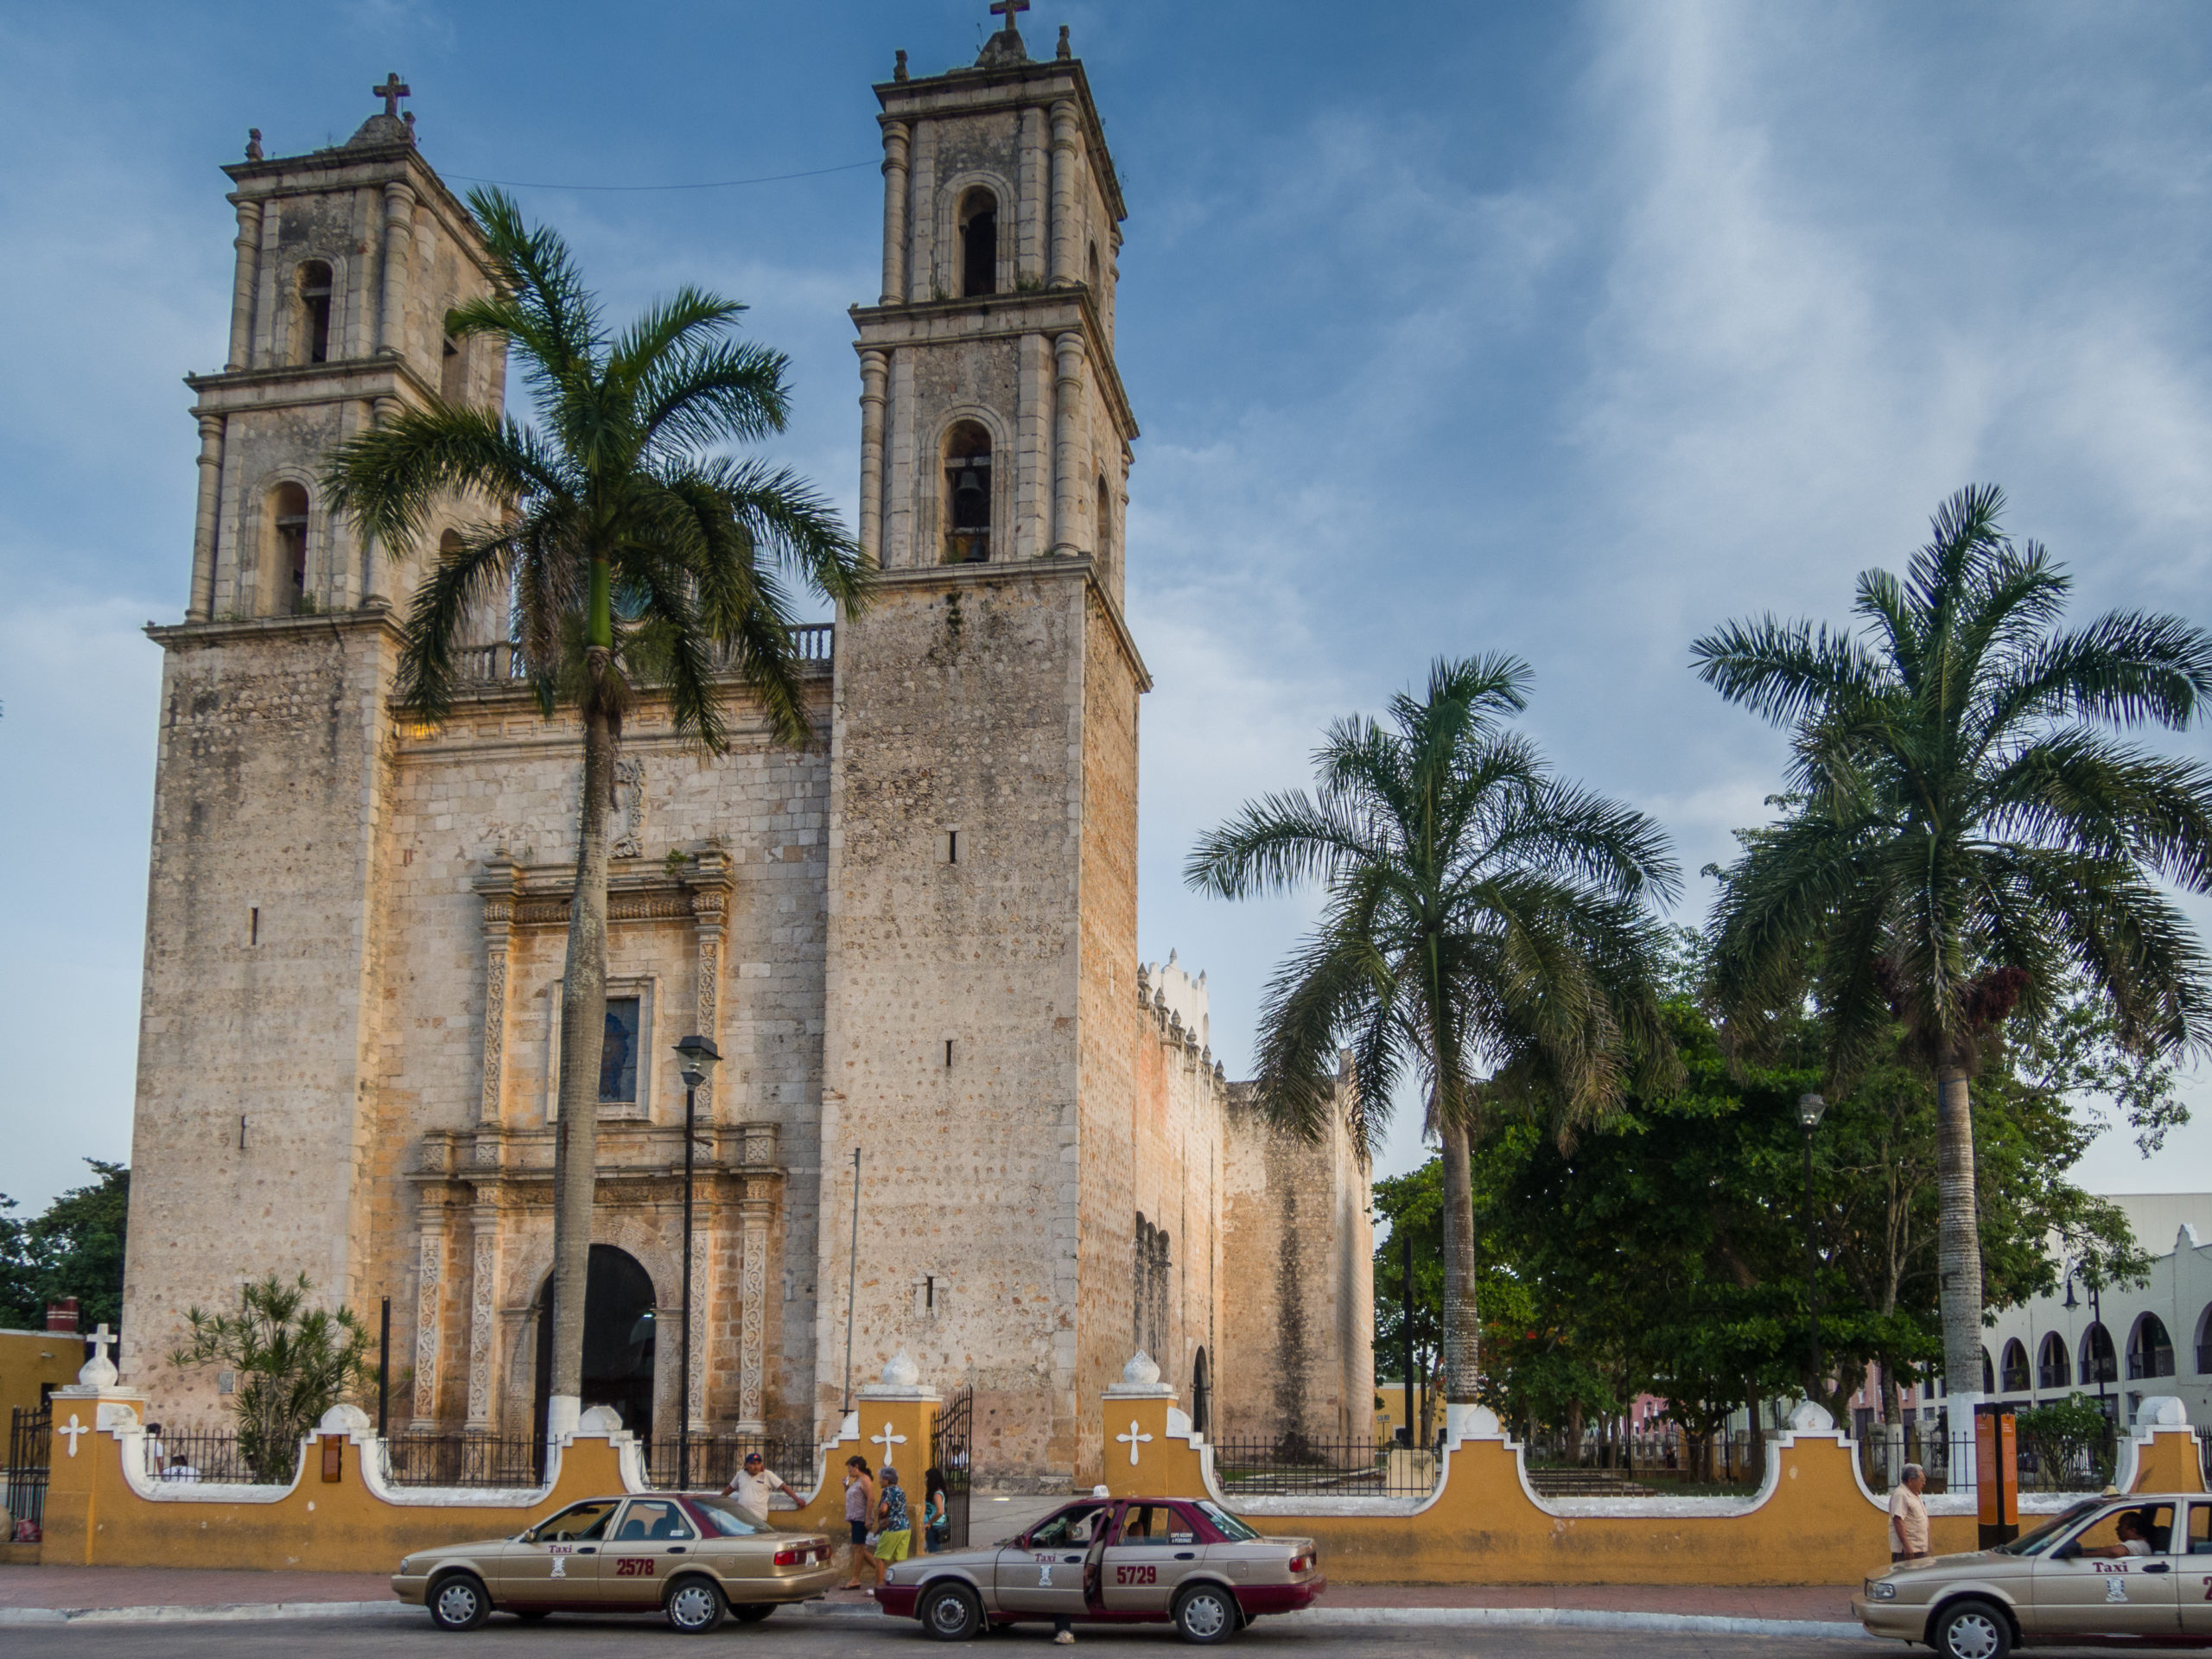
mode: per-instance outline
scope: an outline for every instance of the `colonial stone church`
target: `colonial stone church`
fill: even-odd
[[[1367,1173],[1341,1140],[1310,1146],[1274,1135],[1210,1053],[1205,976],[1137,959],[1137,736],[1147,673],[1124,615],[1124,505],[1137,426],[1115,365],[1116,280],[1125,206],[1079,59],[1028,56],[1014,9],[974,66],[877,85],[885,180],[881,294],[852,309],[861,374],[859,540],[883,569],[874,608],[809,632],[817,743],[793,752],[741,708],[721,758],[683,743],[650,697],[626,729],[611,900],[610,989],[584,1395],[656,1436],[677,1427],[683,1090],[671,1046],[696,1029],[727,1057],[698,1099],[693,1427],[815,1434],[902,1347],[940,1390],[973,1387],[979,1478],[1009,1488],[1094,1478],[1098,1393],[1142,1347],[1224,1432],[1365,1433],[1371,1389]],[[231,165],[238,253],[227,363],[193,378],[201,470],[186,619],[149,630],[164,652],[122,1363],[175,1420],[216,1418],[220,1379],[166,1367],[188,1306],[232,1306],[246,1278],[300,1273],[369,1319],[391,1299],[399,1418],[420,1427],[523,1435],[543,1408],[559,1014],[581,761],[576,723],[543,717],[515,674],[503,618],[486,618],[470,690],[435,728],[392,697],[410,582],[439,547],[378,548],[326,509],[318,474],[334,444],[431,397],[499,407],[503,353],[444,334],[442,319],[488,281],[473,219],[423,156],[397,77],[345,145]],[[451,524],[497,507],[454,499]]]

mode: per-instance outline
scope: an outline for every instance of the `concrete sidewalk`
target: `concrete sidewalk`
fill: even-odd
[[[1334,1586],[1312,1617],[1315,1623],[1520,1625],[1555,1624],[1626,1630],[1855,1637],[1847,1606],[1854,1586],[1754,1587],[1700,1586]],[[0,1567],[0,1624],[423,1616],[396,1603],[385,1575],[42,1566]],[[811,1617],[868,1618],[877,1616],[866,1593],[841,1592],[796,1611]]]

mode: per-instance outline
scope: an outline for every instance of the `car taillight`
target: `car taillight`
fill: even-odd
[[[810,1550],[798,1548],[779,1549],[774,1558],[774,1564],[779,1567],[797,1566],[810,1556]]]
[[[1301,1551],[1294,1556],[1289,1564],[1289,1570],[1294,1573],[1307,1571],[1315,1564],[1316,1556],[1312,1551]]]

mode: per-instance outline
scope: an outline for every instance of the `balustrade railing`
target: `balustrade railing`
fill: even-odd
[[[530,664],[518,647],[507,643],[461,648],[454,652],[457,682],[470,685],[493,685],[519,683],[529,678]],[[831,661],[834,645],[834,624],[800,624],[791,630],[795,654],[803,664],[826,664]],[[734,671],[736,647],[717,647],[710,658],[715,672],[721,675]]]

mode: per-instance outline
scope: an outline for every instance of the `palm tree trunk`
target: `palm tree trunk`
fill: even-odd
[[[1954,1402],[1978,1397],[1982,1390],[1982,1273],[1979,1243],[1974,1155],[1967,1072],[1964,1067],[1952,1063],[1938,1067],[1939,1272],[1946,1390]],[[1971,1433],[1973,1423],[1961,1421],[1955,1405],[1950,1427],[1953,1435]]]
[[[1470,1136],[1466,1125],[1452,1115],[1440,1113],[1438,1123],[1444,1188],[1444,1255],[1443,1363],[1445,1394],[1448,1404],[1473,1403],[1479,1374],[1479,1327],[1475,1294],[1476,1271],[1472,1216]]]
[[[547,1433],[554,1438],[573,1431],[580,1414],[586,1293],[595,1196],[597,1109],[606,1013],[606,912],[608,866],[608,821],[615,767],[616,733],[613,719],[597,696],[587,691],[583,712],[585,739],[578,852],[563,995],[559,1119],[556,1146],[554,1264],[550,1311],[552,1330]]]

